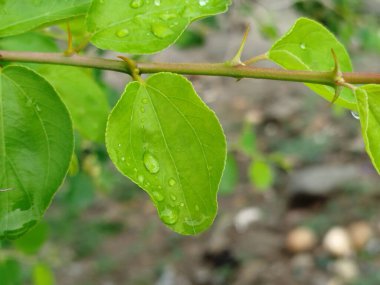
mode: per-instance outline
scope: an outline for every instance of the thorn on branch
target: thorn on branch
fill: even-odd
[[[233,66],[246,65],[241,61],[241,57],[244,50],[245,46],[250,30],[250,26],[248,25],[247,24],[246,28],[242,41],[238,50],[234,57],[230,60],[225,62],[226,65],[228,66],[235,67]]]
[[[355,90],[356,86],[353,85],[346,82],[343,76],[343,72],[341,70],[339,61],[335,52],[334,49],[331,49],[332,54],[334,61],[334,68],[332,72],[333,72],[335,85],[335,94],[330,104],[331,105],[332,105],[336,102],[340,95],[344,87],[350,88],[351,90]]]

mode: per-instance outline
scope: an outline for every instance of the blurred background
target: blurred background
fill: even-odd
[[[364,150],[359,120],[348,111],[328,103],[301,84],[262,80],[244,79],[238,82],[234,79],[190,76],[198,93],[217,114],[226,133],[229,149],[227,164],[219,192],[219,212],[214,224],[207,232],[194,237],[181,236],[167,229],[160,221],[153,206],[145,192],[117,172],[110,161],[102,144],[91,142],[78,133],[76,137],[76,155],[69,175],[56,196],[42,223],[19,240],[3,242],[0,249],[0,285],[32,284],[37,285],[117,285],[121,284],[188,285],[298,285],[380,285],[380,178],[373,168]],[[380,71],[380,0],[235,0],[228,13],[193,23],[174,46],[157,55],[135,57],[140,60],[177,62],[186,61],[222,62],[232,57],[237,50],[247,23],[252,27],[244,54],[245,59],[265,52],[301,16],[310,17],[324,24],[344,43],[351,54],[356,71]],[[110,106],[114,105],[130,77],[112,72],[91,71],[102,91],[106,92]],[[56,27],[37,30],[46,36],[61,29],[63,40],[65,36],[64,28]],[[115,59],[116,54],[102,54],[91,46],[85,52]],[[275,66],[266,61],[258,66]],[[0,47],[8,47],[4,39]]]

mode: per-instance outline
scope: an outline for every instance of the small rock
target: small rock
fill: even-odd
[[[293,253],[297,253],[309,251],[313,249],[317,244],[317,238],[314,232],[310,229],[306,227],[298,227],[289,232],[286,238],[286,248],[289,252]]]
[[[344,285],[342,281],[343,280],[338,279],[340,278],[335,277],[329,280],[328,281],[326,284],[327,285]]]
[[[296,193],[299,192],[312,194],[317,195],[327,195],[341,186],[346,184],[350,181],[354,181],[360,178],[362,174],[361,169],[355,165],[319,165],[321,166],[310,167],[302,170],[294,171],[290,178],[290,190]]]
[[[337,260],[333,265],[332,269],[335,274],[342,280],[348,282],[346,281],[351,281],[358,277],[359,276],[359,272],[358,268],[356,264],[353,260],[349,259],[340,259],[342,260]]]
[[[291,259],[291,264],[295,269],[299,269],[301,268],[303,269],[308,268],[312,268],[314,264],[314,261],[312,255],[302,253],[304,254],[298,254]]]
[[[356,222],[351,224],[348,228],[348,232],[350,236],[351,242],[353,246],[356,250],[360,250],[364,248],[372,237],[373,236],[373,232],[371,227],[368,223],[364,221],[359,221],[361,222]]]
[[[344,228],[340,227],[332,227],[327,233],[324,238],[323,242],[323,246],[327,252],[337,257],[345,257],[351,255],[353,251],[352,248],[350,237],[348,233]]]
[[[242,266],[233,285],[246,285],[255,284],[259,278],[261,273],[265,272],[266,266],[266,264],[262,261],[257,260],[253,261],[249,261]]]
[[[261,220],[262,216],[262,213],[260,209],[255,207],[249,207],[251,208],[246,208],[239,211],[234,220],[235,227],[238,232],[241,233],[245,232],[249,227],[251,224]]]

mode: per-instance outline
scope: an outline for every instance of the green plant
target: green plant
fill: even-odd
[[[247,36],[235,57],[223,63],[162,63],[138,62],[126,56],[120,56],[120,61],[79,55],[89,42],[101,49],[138,54],[154,53],[163,50],[175,42],[191,22],[201,18],[225,12],[230,4],[230,0],[130,0],[127,5],[123,0],[65,1],[40,0],[27,3],[6,0],[0,2],[0,60],[6,65],[0,72],[0,239],[15,239],[24,234],[40,220],[65,177],[70,165],[74,170],[76,159],[73,155],[73,126],[83,137],[101,143],[105,141],[110,158],[119,170],[147,192],[157,208],[160,218],[169,227],[180,234],[196,234],[202,232],[212,224],[217,212],[216,196],[226,160],[226,143],[222,129],[214,113],[199,98],[189,81],[180,74],[256,78],[302,82],[328,101],[359,113],[367,151],[376,169],[380,170],[379,126],[380,118],[380,74],[353,72],[349,55],[342,44],[325,28],[315,21],[305,18],[299,19],[285,36],[276,42],[268,52],[242,62],[240,57]],[[109,115],[105,133],[106,117],[109,111],[108,103],[100,87],[84,68],[93,68],[128,73],[133,79]],[[62,22],[68,22],[68,47],[63,53],[58,50],[51,36],[61,38]],[[258,68],[250,66],[260,60],[271,60],[285,69]],[[56,33],[39,29],[57,23]],[[8,62],[34,63],[27,66],[12,65]],[[254,173],[260,173],[263,163],[255,167]],[[140,74],[153,74],[145,80]],[[40,52],[22,51],[29,48]],[[264,187],[271,181],[260,182]]]

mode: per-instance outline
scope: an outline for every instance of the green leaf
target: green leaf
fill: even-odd
[[[216,197],[226,158],[226,143],[223,131],[215,115],[201,100],[197,95],[190,82],[180,75],[168,73],[158,73],[148,78],[145,83],[135,82],[128,84],[124,93],[109,117],[106,136],[106,144],[110,157],[120,171],[146,191],[156,205],[160,218],[169,227],[180,234],[196,234],[208,228],[212,223],[216,215],[217,209]]]
[[[109,104],[105,93],[95,80],[90,70],[81,68],[64,66],[41,66],[36,70],[42,75],[53,85],[66,105],[70,112],[73,122],[74,128],[78,130],[82,136],[93,141],[104,142],[104,136],[107,118],[109,113]]]
[[[95,79],[90,69],[64,66],[49,65],[27,64],[32,68],[45,77],[56,89],[69,110],[73,121],[74,128],[78,130],[82,136],[87,139],[100,142],[104,142],[104,136],[106,123],[109,111],[109,105],[106,94]],[[49,37],[33,32],[1,39],[0,40],[0,49],[23,51],[36,51],[57,52],[58,49],[54,40]]]
[[[0,38],[0,50],[25,51],[51,52],[57,52],[58,50],[57,45],[54,39],[45,35],[40,34],[36,32],[30,32],[24,34],[10,37]]]
[[[256,159],[252,161],[252,162],[249,169],[249,176],[252,184],[257,188],[263,190],[261,189],[266,189],[273,185],[274,180],[274,176],[273,171],[271,167],[266,161],[262,160],[256,160]]]
[[[246,123],[243,128],[243,130],[240,138],[239,145],[240,150],[246,155],[251,156],[256,154],[257,153],[257,149],[256,134],[254,130],[254,128],[251,123]]]
[[[219,189],[219,193],[225,195],[233,193],[234,190],[238,181],[238,170],[237,163],[232,153],[228,153],[225,167],[220,185]]]
[[[71,123],[69,115],[64,105],[55,91],[47,81],[33,71],[23,67],[9,66],[0,71],[0,190],[0,238],[14,239],[22,235],[40,220],[65,176],[69,166],[73,149],[73,136]]]
[[[11,259],[5,259],[4,261],[0,259],[0,269],[1,285],[21,285],[22,283],[21,265],[20,264],[17,260]]]
[[[33,273],[33,284],[36,285],[52,285],[56,284],[54,274],[51,268],[47,265],[42,263],[38,263],[38,264],[34,266]]]
[[[274,44],[268,53],[268,57],[273,61],[286,69],[291,70],[326,71],[332,71],[335,65],[331,50],[332,48],[335,52],[342,72],[352,72],[351,60],[344,46],[337,40],[333,34],[320,24],[310,19],[304,18],[299,18],[289,32]],[[351,90],[345,88],[335,103],[341,105],[347,108],[355,110],[356,108],[355,96]],[[312,84],[306,84],[309,88],[330,102],[334,98],[335,93],[334,88],[328,86]]]
[[[0,37],[14,35],[23,33],[36,28],[42,25],[86,14],[86,13],[92,0],[40,0],[36,1],[26,0],[22,1],[8,0],[2,0],[0,3]]]
[[[380,173],[380,149],[379,145],[380,141],[380,131],[379,133],[380,125],[380,85],[371,84],[369,85],[362,86],[355,91],[362,132],[367,152],[376,170]]]
[[[41,222],[31,230],[23,236],[20,238],[14,241],[14,244],[17,249],[27,254],[31,254],[32,255],[37,253],[42,246],[46,240],[48,236],[48,231],[49,229],[47,224],[43,222]]]
[[[102,49],[139,54],[154,53],[166,48],[175,42],[191,22],[200,18],[225,12],[230,4],[230,0],[189,0],[185,1],[167,0],[98,0],[94,0],[89,12],[87,20],[88,28],[92,35],[91,42],[96,46]]]

